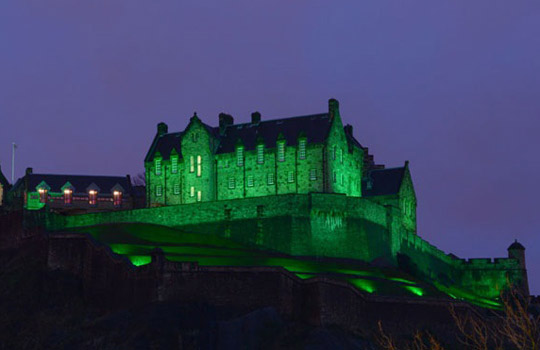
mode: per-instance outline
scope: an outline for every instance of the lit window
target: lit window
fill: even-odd
[[[113,194],[113,200],[114,206],[116,206],[117,207],[122,205],[122,192],[118,191],[114,191]]]
[[[279,141],[281,142],[278,142],[278,161],[282,162],[285,161],[285,144],[283,141]]]
[[[202,173],[202,158],[199,154],[197,157],[197,176],[200,177]]]
[[[180,185],[179,183],[175,183],[173,187],[173,191],[175,195],[176,193],[176,195],[180,194]]]
[[[157,175],[161,175],[162,168],[162,160],[160,158],[156,158],[155,161],[155,174]]]
[[[195,187],[193,186],[191,186],[190,191],[190,196],[193,197],[195,196]]]
[[[162,187],[161,185],[157,185],[156,188],[156,196],[162,196]]]
[[[263,144],[259,144],[258,146],[257,144],[257,163],[259,164],[263,164],[264,162],[264,146]]]
[[[198,202],[202,201],[202,191],[197,191],[197,201],[200,201]]]
[[[73,191],[70,189],[65,189],[64,192],[64,204],[68,205],[71,204],[72,204],[72,198]]]
[[[173,156],[171,159],[171,172],[175,174],[176,173],[178,172],[178,158],[177,156]]]
[[[313,181],[317,180],[317,170],[315,169],[310,169],[310,180]]]
[[[195,170],[195,161],[193,156],[190,156],[190,173],[193,173]]]
[[[294,173],[293,171],[289,171],[288,174],[288,182],[290,183],[294,182]]]
[[[238,147],[237,150],[237,166],[243,166],[244,164],[244,148],[242,147]]]
[[[307,140],[303,139],[299,141],[299,158],[301,159],[305,159],[306,157],[306,141]]]
[[[267,177],[267,181],[268,185],[273,185],[275,181],[275,178],[274,173],[268,173]]]
[[[95,190],[90,190],[88,194],[89,202],[90,205],[97,205],[97,196],[98,192]]]
[[[253,187],[254,185],[254,179],[252,175],[249,175],[247,178],[247,186],[249,187]]]
[[[39,189],[38,189],[40,201],[40,203],[47,203],[48,191],[45,189],[41,188]]]
[[[229,177],[228,182],[228,188],[230,189],[234,189],[235,187],[235,178],[233,177]]]

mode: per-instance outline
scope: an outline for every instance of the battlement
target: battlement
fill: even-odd
[[[487,258],[472,258],[468,259],[459,259],[458,262],[459,262],[458,266],[464,269],[520,269],[519,261],[515,259],[511,258],[493,258],[495,259]]]

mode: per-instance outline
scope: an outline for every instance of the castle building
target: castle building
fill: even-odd
[[[395,195],[399,192],[402,178],[408,182],[407,195],[402,197],[401,206],[410,219],[407,225],[415,231],[416,198],[406,167],[386,170],[373,163],[373,159],[354,137],[352,125],[343,126],[337,100],[330,99],[328,113],[263,121],[259,112],[254,112],[250,123],[235,124],[232,115],[220,114],[218,127],[212,127],[202,122],[195,113],[184,131],[168,133],[168,127],[163,123],[158,124],[157,132],[145,160],[145,170],[147,182],[147,202],[150,207],[166,205],[225,200],[295,193],[339,193],[354,197]]]
[[[133,208],[132,188],[129,176],[124,177],[110,176],[69,175],[55,174],[34,174],[32,168],[27,168],[25,175],[17,181],[10,192],[13,208],[23,208],[29,210],[38,210],[46,207],[53,211],[61,213],[86,213],[116,210],[124,210]]]

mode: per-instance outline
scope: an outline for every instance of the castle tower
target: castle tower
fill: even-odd
[[[526,267],[525,254],[525,247],[516,240],[508,247],[508,257],[513,258],[519,261],[519,263],[521,270],[521,283],[520,287],[522,291],[523,291],[525,295],[529,295],[528,282]]]

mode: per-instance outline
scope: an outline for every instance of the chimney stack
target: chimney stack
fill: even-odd
[[[168,127],[166,123],[160,122],[157,126],[157,132],[160,136],[165,134],[168,133]]]
[[[251,122],[252,124],[256,124],[260,123],[261,119],[261,113],[259,112],[253,112],[251,115]]]
[[[339,103],[336,99],[332,98],[328,101],[329,115],[331,120],[332,118],[332,121],[335,117],[339,117]]]
[[[219,116],[219,123],[220,131],[224,131],[225,127],[229,125],[233,125],[234,123],[234,118],[230,115],[224,113],[220,113]]]

